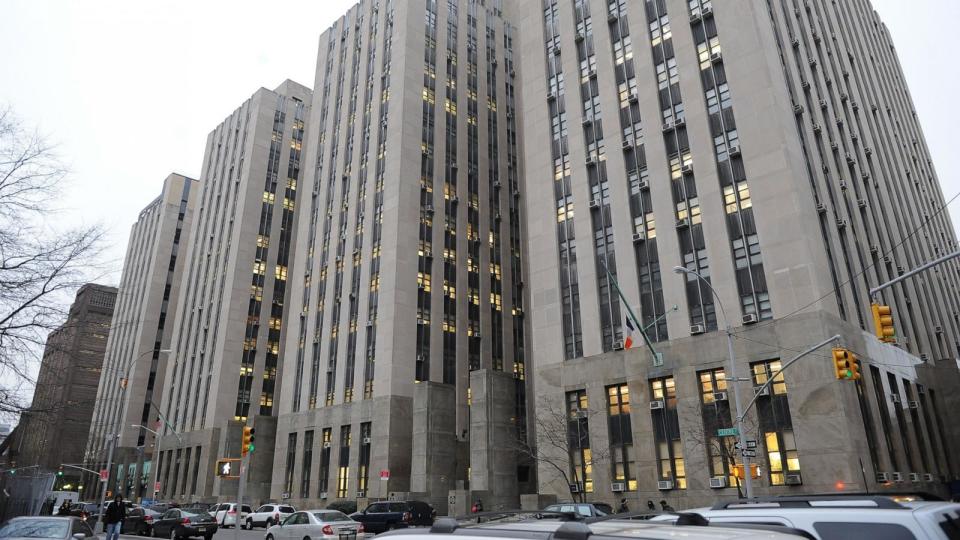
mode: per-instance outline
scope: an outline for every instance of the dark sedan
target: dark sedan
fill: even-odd
[[[127,515],[121,526],[121,534],[129,534],[143,536],[151,536],[154,522],[161,518],[162,513],[151,509],[140,507],[135,507],[127,510]]]
[[[166,538],[173,540],[179,540],[192,537],[202,537],[206,540],[211,540],[218,527],[216,520],[208,514],[204,513],[199,514],[189,512],[178,508],[174,508],[167,511],[158,519],[154,520],[152,531],[153,537]]]
[[[0,529],[0,538],[5,540],[20,539],[80,540],[96,536],[91,527],[78,517],[70,516],[63,517],[55,516],[37,516],[35,517],[17,517],[6,522]]]

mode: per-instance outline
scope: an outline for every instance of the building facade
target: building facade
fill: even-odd
[[[829,344],[781,375],[745,417],[760,467],[757,494],[894,488],[939,490],[957,475],[956,434],[940,414],[955,406],[960,328],[960,267],[956,261],[880,292],[877,299],[892,307],[898,335],[894,346],[874,339],[869,290],[958,246],[890,37],[867,1],[712,2],[708,0],[544,0],[517,4],[523,78],[519,97],[526,141],[550,141],[550,146],[526,144],[523,163],[527,192],[554,195],[525,198],[528,232],[533,364],[539,443],[549,444],[551,427],[569,433],[568,452],[551,452],[539,462],[540,491],[603,500],[668,500],[679,509],[737,495],[731,466],[741,461],[732,437],[717,436],[733,424],[732,385],[741,384],[747,404],[759,386],[798,353],[831,336],[857,354],[865,375],[858,383],[835,380]],[[625,350],[627,307],[634,309],[660,359],[643,347]],[[725,329],[730,325],[739,382],[730,381]],[[558,474],[552,466],[560,461],[568,474]]]
[[[311,90],[287,79],[276,90],[259,89],[208,136],[190,238],[185,250],[179,301],[175,311],[162,399],[163,435],[157,445],[161,457],[152,477],[160,485],[156,497],[181,500],[224,498],[237,492],[237,480],[214,481],[213,467],[218,457],[239,457],[241,425],[256,425],[261,441],[257,460],[272,461],[270,430],[279,390],[279,353],[285,326],[288,270],[296,247],[295,209],[306,197],[298,197],[302,148],[311,99]],[[267,481],[252,473],[247,492],[253,498],[267,497]]]
[[[33,399],[29,412],[23,413],[17,431],[22,434],[17,445],[17,467],[37,465],[41,470],[56,471],[64,464],[78,465],[82,463],[104,357],[111,329],[111,321],[117,297],[117,288],[94,284],[85,284],[79,288],[65,322],[50,334],[45,345]],[[83,481],[76,469],[65,468],[57,481],[58,488],[67,485],[77,486]]]
[[[197,181],[179,174],[171,174],[164,181],[161,195],[142,210],[131,230],[109,339],[84,459],[87,468],[97,470],[105,467],[111,437],[116,435],[110,489],[122,493],[133,500],[153,495],[147,485],[151,474],[159,408],[173,323],[173,313],[178,303],[183,265],[180,248],[188,243],[196,199]],[[98,484],[93,478],[86,482],[93,494]]]
[[[515,90],[519,68],[515,61],[515,28],[503,15],[500,2],[363,0],[321,35],[306,157],[305,188],[312,196],[298,218],[298,253],[291,276],[291,316],[283,354],[284,389],[280,400],[271,494],[302,506],[321,505],[333,499],[382,497],[413,492],[444,511],[449,490],[481,492],[490,504],[518,505],[518,492],[533,489],[530,466],[517,460],[517,430],[524,438],[527,414],[526,339],[519,118]]]

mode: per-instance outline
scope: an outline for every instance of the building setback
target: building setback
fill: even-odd
[[[259,444],[246,492],[254,501],[268,496],[269,474],[262,465],[272,463],[271,429],[279,387],[279,354],[285,325],[288,271],[295,249],[295,208],[309,198],[299,189],[302,147],[312,91],[287,79],[276,90],[259,89],[208,136],[193,224],[185,254],[179,302],[176,308],[161,409],[170,426],[165,425],[158,445],[161,457],[152,478],[161,485],[156,497],[181,500],[223,498],[236,493],[237,480],[215,480],[213,469],[217,457],[239,457],[241,424],[251,424],[257,427]]]
[[[942,481],[957,478],[956,431],[940,413],[955,409],[960,328],[960,270],[956,261],[879,293],[879,300],[892,306],[899,339],[891,346],[874,339],[869,289],[958,246],[889,35],[867,1],[711,2],[707,0],[544,0],[516,3],[523,77],[519,95],[526,138],[524,161],[526,190],[543,196],[526,198],[534,379],[538,422],[557,410],[558,428],[578,433],[567,452],[548,453],[570,471],[566,478],[541,461],[538,480],[541,492],[611,501],[626,497],[632,505],[663,498],[679,509],[737,495],[728,452],[740,460],[732,439],[716,432],[733,424],[725,328],[731,325],[745,405],[757,387],[797,353],[833,335],[859,356],[865,376],[858,383],[835,380],[829,345],[785,372],[747,415],[748,438],[758,442],[756,494],[892,489],[943,490]],[[660,365],[642,345],[624,351],[626,309],[606,273],[612,273],[663,359]],[[548,446],[551,434],[538,424],[541,448]]]
[[[271,495],[308,507],[343,498],[372,498],[411,492],[446,511],[449,491],[471,489],[493,505],[517,506],[520,492],[533,489],[529,465],[517,460],[517,433],[526,434],[526,334],[518,115],[513,86],[520,75],[514,61],[515,28],[504,19],[498,2],[363,0],[321,35],[303,190],[311,195],[298,220],[298,254],[291,275],[291,317],[283,355],[284,384],[276,435]],[[465,513],[467,499],[462,495],[457,503]]]
[[[43,470],[55,471],[63,464],[77,464],[82,462],[101,373],[104,355],[111,330],[111,320],[117,296],[117,288],[94,284],[84,284],[78,291],[64,324],[49,334],[46,342],[30,412],[23,413],[17,432],[22,433],[22,439],[18,443],[17,467],[37,465]],[[64,475],[58,479],[57,488],[67,484],[76,484],[80,477],[76,470],[64,469]]]
[[[180,258],[181,248],[188,242],[196,199],[197,181],[178,174],[171,174],[164,181],[161,195],[142,210],[131,230],[109,339],[84,459],[87,468],[98,470],[105,467],[110,435],[119,434],[113,457],[114,468],[110,488],[134,499],[153,495],[147,487],[153,465],[154,436],[150,431],[132,426],[139,425],[155,431],[157,415],[173,324],[173,314],[178,302],[184,264]],[[91,478],[86,483],[91,497],[98,495],[98,482]]]

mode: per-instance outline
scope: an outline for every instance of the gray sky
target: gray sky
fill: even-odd
[[[171,171],[198,177],[206,135],[259,86],[274,87],[287,77],[312,87],[319,34],[355,2],[351,0],[321,0],[273,3],[238,0],[150,1],[3,0],[0,11],[0,103],[8,102],[23,120],[52,135],[73,172],[66,203],[70,208],[59,219],[90,223],[101,221],[110,228],[117,282],[129,230],[139,210],[159,194],[162,179]],[[960,191],[960,154],[952,148],[958,118],[955,96],[960,84],[949,40],[960,17],[960,2],[953,0],[874,0],[874,4],[891,30],[947,199]],[[960,224],[960,201],[951,206],[954,225]]]

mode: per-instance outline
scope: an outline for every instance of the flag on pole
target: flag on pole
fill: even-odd
[[[626,317],[626,332],[624,338],[624,349],[630,349],[634,341],[633,337],[636,330],[631,319],[628,314]]]

